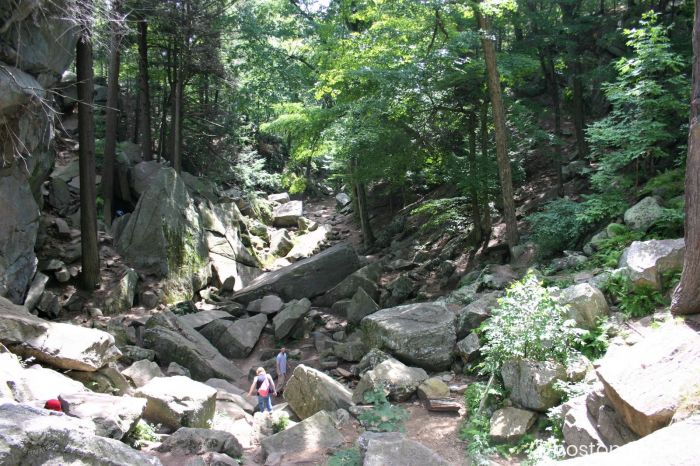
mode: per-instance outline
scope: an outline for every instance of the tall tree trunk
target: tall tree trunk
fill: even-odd
[[[114,166],[117,136],[117,130],[119,115],[118,107],[119,89],[120,49],[121,42],[120,31],[120,25],[116,22],[120,7],[119,2],[115,1],[112,6],[115,15],[110,24],[110,53],[105,134],[105,143],[101,186],[104,203],[103,208],[103,217],[106,225],[111,228],[114,194]]]
[[[77,90],[78,102],[80,200],[80,209],[82,265],[81,284],[85,290],[94,291],[99,281],[99,261],[97,231],[96,195],[95,176],[95,151],[93,105],[93,68],[92,47],[86,34],[77,41],[76,53]]]
[[[470,195],[472,220],[474,228],[475,239],[478,244],[483,240],[482,222],[482,217],[479,192],[479,177],[477,160],[476,155],[477,148],[476,141],[476,133],[477,119],[476,114],[472,112],[469,116],[468,123],[468,127],[469,147],[467,152],[467,156],[469,175],[469,189]]]
[[[488,124],[488,100],[484,97],[480,110],[481,155],[483,167],[487,167],[489,159],[488,150],[489,137]],[[483,211],[482,229],[484,236],[483,240],[487,242],[489,241],[492,229],[491,212],[489,202],[489,197],[488,188],[481,177],[481,188],[480,190],[483,194],[482,213]]]
[[[139,21],[138,49],[139,53],[139,93],[140,97],[139,104],[139,110],[140,138],[142,154],[142,158],[147,161],[152,160],[151,123],[150,108],[150,98],[148,68],[148,50],[147,37],[148,25],[147,20],[143,19]]]
[[[506,226],[506,242],[511,248],[518,244],[518,234],[510,163],[508,154],[507,139],[507,132],[504,108],[501,95],[500,80],[496,64],[496,52],[487,17],[477,10],[478,23],[482,33],[482,44],[487,72],[488,87],[491,99],[495,130],[497,162],[503,200],[504,219]]]
[[[692,78],[691,114],[689,134],[685,184],[685,247],[684,264],[680,282],[674,293],[671,306],[672,314],[687,314],[700,313],[700,247],[700,0],[695,0],[695,16],[692,40],[694,56],[693,61]]]
[[[562,148],[561,147],[562,138],[561,131],[561,112],[559,88],[552,51],[547,49],[541,52],[541,58],[544,72],[548,86],[553,108],[554,118],[554,134],[555,138],[554,149],[554,158],[557,181],[557,190],[559,196],[563,196]]]
[[[367,248],[371,247],[375,241],[369,218],[366,194],[366,188],[364,183],[358,183],[357,184],[358,207],[361,225],[361,229],[363,234],[363,243],[366,249]]]
[[[572,85],[573,89],[572,104],[573,108],[572,115],[575,129],[576,143],[579,159],[584,159],[588,156],[589,150],[585,134],[585,119],[583,97],[583,85],[581,77],[581,66],[580,62],[577,58],[573,60],[572,67],[573,74]]]
[[[174,111],[173,128],[173,143],[172,166],[178,174],[181,172],[182,156],[181,152],[182,150],[182,109],[183,89],[181,65],[178,62],[176,57],[175,80]]]

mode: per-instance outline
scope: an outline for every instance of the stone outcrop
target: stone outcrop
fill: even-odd
[[[376,262],[365,266],[355,271],[349,275],[323,295],[317,298],[314,302],[319,305],[329,307],[338,301],[352,298],[359,288],[362,288],[375,302],[379,302],[380,294],[377,282],[381,273],[381,265]]]
[[[382,433],[366,431],[357,440],[364,457],[363,466],[396,466],[419,465],[448,466],[450,463],[436,453],[420,443],[406,438],[404,434],[393,432]]]
[[[153,379],[147,384],[136,391],[134,396],[146,398],[147,402],[143,418],[155,423],[160,423],[169,429],[175,430],[181,427],[198,427],[205,428],[210,427],[215,411],[217,390],[209,386],[182,376],[173,377],[158,377]]]
[[[172,168],[165,168],[160,170],[149,187],[142,195],[119,236],[116,246],[121,255],[132,265],[148,269],[161,276],[167,278],[164,288],[166,302],[178,302],[192,297],[194,293],[205,285],[208,278],[208,255],[199,213],[182,180]]]
[[[155,351],[159,360],[163,364],[176,362],[189,370],[195,380],[206,380],[212,378],[222,378],[228,380],[236,380],[244,377],[242,371],[225,358],[207,339],[191,327],[181,321],[169,311],[165,311],[150,318],[146,325],[146,330],[144,334],[144,346]]]
[[[364,318],[361,324],[365,342],[370,348],[375,347],[390,352],[405,363],[415,365],[430,370],[439,370],[448,368],[451,364],[456,337],[454,323],[454,314],[442,305],[430,303],[417,303],[381,310]]]
[[[267,317],[263,314],[259,314],[252,317],[237,320],[233,322],[226,320],[215,320],[201,329],[200,333],[211,342],[213,346],[219,350],[223,355],[229,358],[245,358],[250,353],[257,342],[263,329],[267,323]]]
[[[62,323],[49,322],[32,315],[22,306],[15,305],[4,298],[0,297],[0,331],[0,342],[16,353],[26,357],[33,356],[38,361],[62,369],[71,369],[83,371],[94,371],[119,358],[121,354],[114,344],[114,338],[109,334],[100,330]]]
[[[218,310],[206,310],[180,316],[178,316],[178,320],[184,324],[197,330],[199,330],[212,322],[219,320],[235,320],[235,317],[226,311]]]
[[[269,294],[274,294],[286,301],[294,299],[309,298],[322,294],[337,284],[360,266],[357,254],[349,244],[341,243],[307,259],[301,260],[287,267],[262,275],[247,286],[234,294],[234,300],[244,303],[248,303]]]
[[[120,397],[97,393],[76,393],[69,395],[60,395],[59,400],[64,413],[75,417],[94,421],[96,428],[95,433],[101,436],[120,440],[132,430],[144,412],[146,405],[146,399],[124,396]]]
[[[351,392],[343,385],[324,373],[300,363],[294,370],[292,376],[285,385],[284,397],[293,411],[303,420],[321,411],[333,412],[338,409],[346,409],[353,404]]]
[[[650,286],[655,289],[660,290],[662,286],[662,274],[667,271],[678,270],[682,269],[685,250],[684,238],[670,240],[664,240],[636,241],[624,250],[619,262],[619,267],[624,268],[634,284]]]
[[[285,464],[290,458],[299,453],[310,454],[314,452],[325,453],[326,450],[338,447],[344,443],[344,438],[336,428],[332,418],[326,411],[321,411],[305,419],[301,422],[283,431],[263,439],[261,443],[264,455],[268,463],[275,464]]]
[[[670,323],[652,332],[640,342],[633,346],[609,353],[600,363],[597,373],[605,388],[605,394],[614,408],[621,416],[632,431],[641,436],[645,436],[669,424],[680,404],[700,386],[700,372],[695,369],[700,358],[700,337],[697,332],[684,324]]]
[[[421,384],[428,379],[428,374],[422,368],[411,367],[407,366],[393,358],[389,358],[376,365],[374,368],[364,373],[354,390],[352,398],[353,402],[358,403],[365,403],[364,396],[366,392],[376,390],[383,390],[388,393],[388,398],[397,401],[406,401],[413,395]]]

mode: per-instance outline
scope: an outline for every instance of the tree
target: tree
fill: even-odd
[[[86,291],[94,291],[99,281],[99,258],[97,232],[96,190],[94,125],[93,110],[93,66],[92,47],[88,31],[84,31],[76,46],[76,63],[78,111],[80,199],[80,213],[82,264],[81,285]]]
[[[686,166],[685,191],[685,252],[683,269],[680,282],[674,293],[671,306],[672,314],[687,314],[700,313],[700,255],[700,0],[695,0],[695,17],[692,37],[693,51],[692,83],[690,127],[688,137],[688,150]]]
[[[147,40],[148,28],[148,23],[146,19],[141,19],[137,22],[139,31],[138,38],[139,66],[139,124],[140,140],[143,160],[149,161],[152,160],[151,126],[149,81],[148,70],[148,44]]]
[[[495,130],[497,162],[503,200],[503,208],[506,227],[506,242],[511,248],[517,245],[519,239],[515,209],[511,170],[508,152],[507,132],[504,107],[502,100],[499,75],[496,63],[496,54],[494,41],[487,16],[476,10],[478,24],[482,34],[482,43],[487,71],[489,93],[491,99]]]

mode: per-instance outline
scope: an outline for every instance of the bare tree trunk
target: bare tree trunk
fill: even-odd
[[[181,120],[182,114],[182,93],[183,89],[181,65],[178,62],[177,54],[176,53],[175,66],[175,84],[174,107],[173,132],[173,143],[172,166],[178,174],[181,172],[182,154],[182,136],[181,132],[182,128],[182,124]]]
[[[685,184],[685,248],[684,265],[680,282],[674,293],[671,306],[672,314],[689,314],[700,313],[700,247],[700,0],[695,0],[695,16],[692,41],[694,56],[693,60],[691,110]]]
[[[504,108],[501,95],[500,80],[496,64],[496,53],[487,17],[477,10],[478,23],[482,33],[482,44],[487,71],[487,78],[493,113],[495,130],[497,162],[503,200],[504,216],[506,227],[506,241],[510,248],[518,244],[518,234],[513,191],[511,170],[507,144],[507,132]]]
[[[481,154],[483,166],[488,166],[489,157],[488,152],[489,135],[488,132],[488,100],[484,98],[480,111],[481,139]],[[486,185],[482,181],[480,191],[484,192],[482,208],[483,213],[482,230],[484,233],[483,241],[487,242],[489,241],[492,229],[491,212],[489,202],[489,196]]]
[[[76,52],[77,91],[78,99],[79,143],[80,204],[82,265],[81,284],[85,290],[94,291],[99,281],[99,260],[97,234],[96,192],[95,179],[95,151],[93,105],[93,68],[92,47],[86,34],[77,41]]]
[[[143,160],[147,161],[152,160],[151,119],[150,112],[150,98],[148,68],[148,49],[147,38],[148,22],[144,19],[139,21],[138,49],[139,51],[139,92],[140,96],[139,107],[140,140]]]
[[[367,203],[365,183],[357,183],[358,207],[361,225],[361,229],[363,234],[363,241],[365,248],[369,248],[374,244],[375,240],[369,219],[369,215]]]
[[[479,192],[479,179],[478,166],[476,156],[476,131],[477,119],[476,114],[472,113],[469,115],[468,126],[469,147],[467,152],[467,156],[469,175],[469,189],[471,201],[471,210],[473,226],[474,226],[475,240],[479,243],[483,240],[482,221],[482,217]]]
[[[117,128],[119,116],[118,106],[119,92],[120,46],[121,41],[120,32],[120,25],[116,22],[120,7],[119,2],[115,1],[112,7],[116,17],[111,20],[109,74],[105,132],[105,144],[101,186],[104,203],[103,208],[103,216],[106,226],[111,227],[112,218],[114,191],[114,168],[117,134]]]

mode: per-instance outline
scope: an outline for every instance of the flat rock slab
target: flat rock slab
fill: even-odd
[[[341,243],[309,258],[297,262],[291,265],[260,276],[247,286],[234,294],[233,299],[245,304],[269,294],[274,294],[286,301],[294,299],[310,298],[324,293],[360,267],[359,259],[352,246],[346,243]]]
[[[303,216],[303,201],[289,201],[275,208],[273,212],[273,225],[277,227],[282,227],[297,226],[299,218]]]
[[[302,419],[308,418],[320,411],[334,412],[338,409],[348,409],[352,404],[352,393],[343,385],[324,373],[302,364],[295,368],[291,377],[285,386],[284,397],[293,411]]]
[[[537,413],[531,411],[510,407],[506,407],[496,411],[491,418],[490,423],[490,430],[489,434],[492,441],[499,442],[506,442],[515,441],[523,437],[534,423],[537,417]]]
[[[141,387],[145,385],[154,378],[164,376],[158,364],[152,361],[144,360],[140,360],[135,362],[129,367],[121,372],[127,379],[131,380],[136,387]]]
[[[435,452],[415,441],[408,439],[402,434],[394,432],[386,433],[364,432],[358,441],[360,447],[364,452],[364,459],[363,466],[449,466],[448,462]]]
[[[700,359],[700,335],[685,324],[672,322],[650,332],[645,339],[633,346],[613,352],[601,361],[597,372],[605,388],[605,393],[615,409],[622,417],[631,430],[643,437],[669,424],[680,404],[700,387],[700,371],[697,366]]]
[[[135,396],[146,398],[148,402],[143,416],[152,422],[159,423],[172,430],[182,427],[209,427],[215,412],[217,390],[207,385],[192,380],[183,376],[159,377],[152,380],[146,385],[135,392]]]
[[[147,403],[146,399],[125,396],[121,397],[98,393],[77,393],[75,394],[58,396],[63,410],[68,415],[84,419],[92,420],[96,426],[96,434],[102,436],[120,440],[134,427],[144,412]]]
[[[230,313],[219,310],[206,310],[190,314],[186,314],[178,317],[179,320],[184,323],[197,330],[216,320],[234,320],[235,318]]]
[[[417,303],[381,310],[362,319],[361,327],[363,331],[365,342],[370,348],[380,348],[393,354],[405,363],[418,366],[428,370],[442,370],[450,367],[456,338],[454,319],[454,313],[442,305],[430,303]]]
[[[283,431],[263,439],[261,443],[264,455],[268,462],[274,459],[284,465],[284,457],[302,453],[308,454],[314,451],[323,452],[328,449],[336,448],[344,443],[344,438],[336,428],[331,416],[326,411],[321,411],[293,426]]]

